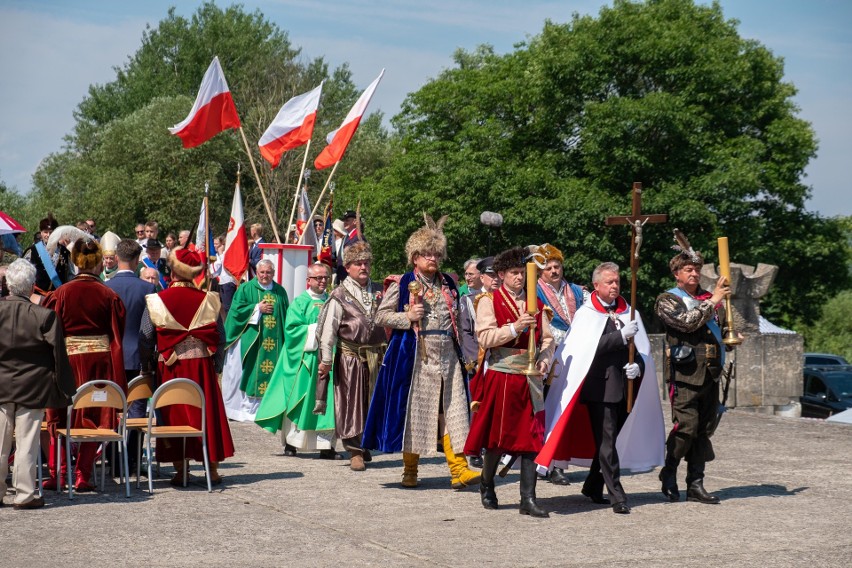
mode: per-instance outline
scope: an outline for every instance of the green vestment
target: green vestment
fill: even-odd
[[[297,297],[287,311],[285,322],[285,339],[284,346],[274,370],[266,394],[262,400],[256,414],[255,422],[266,430],[274,433],[282,428],[285,416],[295,424],[300,431],[321,431],[334,429],[333,389],[328,389],[326,414],[320,415],[313,414],[316,398],[317,373],[319,361],[318,350],[304,351],[309,332],[316,333],[315,327],[321,307],[325,302],[327,295],[319,299],[314,298],[306,291]]]
[[[226,342],[229,347],[236,341],[240,340],[242,371],[240,388],[248,397],[263,397],[268,387],[269,381],[283,346],[284,333],[283,326],[289,303],[286,291],[282,286],[274,282],[271,290],[266,290],[261,287],[256,278],[239,286],[235,294],[225,323],[226,335]],[[260,315],[258,323],[250,323],[256,306],[264,299],[274,304],[273,313]]]

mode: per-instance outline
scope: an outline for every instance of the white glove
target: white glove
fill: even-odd
[[[624,366],[625,373],[628,379],[637,379],[640,375],[640,366],[636,363],[629,363]]]
[[[626,344],[627,341],[638,333],[638,322],[635,320],[627,322],[624,326],[620,331],[623,339]]]

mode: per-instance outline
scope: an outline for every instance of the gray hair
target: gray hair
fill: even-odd
[[[474,267],[476,266],[481,259],[475,257],[466,261],[463,266],[463,270],[467,270],[469,266],[474,265]]]
[[[274,274],[275,270],[275,267],[272,261],[267,259],[262,259],[257,263],[257,267],[260,267],[261,264],[265,264],[269,266],[273,271]]]
[[[9,266],[6,273],[6,281],[10,294],[17,296],[28,297],[32,294],[36,276],[36,268],[28,261],[24,259],[18,259]]]
[[[594,269],[592,277],[592,282],[596,283],[600,281],[601,274],[604,272],[615,272],[617,275],[620,271],[620,268],[616,263],[612,262],[605,262],[600,264]]]

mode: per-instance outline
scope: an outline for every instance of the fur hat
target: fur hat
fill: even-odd
[[[205,266],[204,259],[202,254],[182,247],[177,247],[170,252],[168,259],[168,263],[171,269],[172,278],[181,280],[190,281],[194,280],[200,273],[204,271]]]
[[[513,268],[525,267],[526,263],[526,258],[528,254],[527,250],[523,247],[514,247],[496,255],[494,259],[493,268],[496,273],[503,272]]]
[[[48,213],[47,217],[40,220],[39,227],[40,231],[50,230],[54,230],[58,227],[58,223],[52,214],[53,213]]]
[[[118,244],[121,240],[119,236],[111,231],[108,231],[101,237],[100,242],[101,247],[103,255],[115,255]]]
[[[443,227],[449,215],[444,215],[436,222],[428,215],[424,211],[425,226],[414,232],[409,238],[406,244],[405,250],[409,264],[413,264],[413,259],[415,254],[433,252],[436,254],[438,264],[446,258],[447,241],[443,231]]]
[[[70,225],[65,225],[54,228],[46,245],[46,249],[53,254],[60,242],[66,242],[70,245],[81,239],[88,241],[93,240],[93,237],[88,233]]]
[[[558,248],[548,243],[546,243],[537,247],[537,252],[543,259],[545,264],[556,259],[560,264],[564,263],[564,257],[562,252]]]
[[[674,237],[677,244],[671,247],[678,252],[670,261],[669,265],[672,275],[688,264],[696,265],[700,270],[704,263],[703,256],[699,252],[694,250],[686,236],[679,229],[674,228]]]
[[[372,263],[373,259],[373,255],[370,245],[365,241],[359,241],[345,248],[343,254],[343,265],[346,266],[353,262],[362,261],[368,261]]]
[[[98,266],[102,259],[102,253],[100,245],[92,239],[79,238],[73,244],[71,251],[71,261],[79,270],[91,270]]]

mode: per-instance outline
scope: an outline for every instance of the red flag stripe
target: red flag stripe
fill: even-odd
[[[279,165],[283,153],[306,143],[312,136],[316,118],[316,111],[304,119],[306,120],[301,126],[286,133],[282,136],[269,142],[264,145],[259,147],[261,155],[270,163],[273,168]]]

